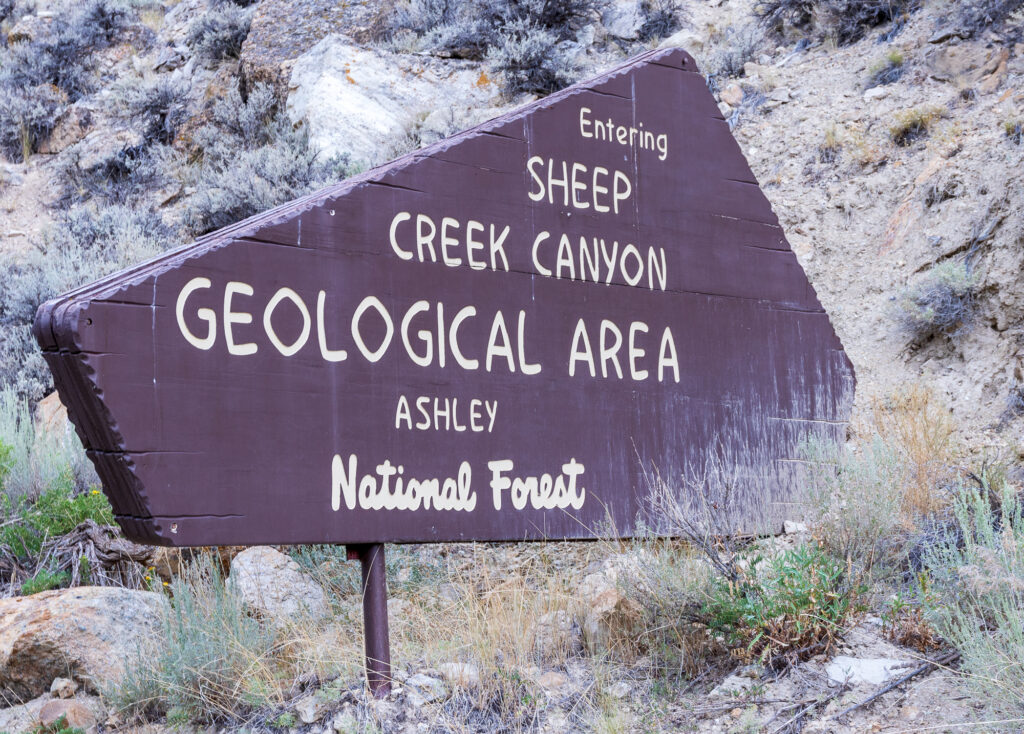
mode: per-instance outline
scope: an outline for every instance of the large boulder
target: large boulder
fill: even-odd
[[[231,562],[229,580],[232,587],[241,597],[251,610],[279,625],[283,625],[309,619],[323,619],[329,615],[329,605],[323,589],[310,577],[302,571],[296,562],[286,555],[270,547],[259,546],[246,549],[234,557]]]
[[[135,658],[140,648],[157,633],[161,626],[161,614],[165,601],[160,594],[113,587],[77,587],[0,600],[0,693],[8,699],[27,700],[48,692],[54,679],[60,677],[75,679],[85,690],[94,692],[119,680],[128,662]]]
[[[494,106],[497,102],[498,89],[475,63],[457,60],[443,60],[421,55],[389,53],[356,45],[338,34],[325,38],[296,60],[292,69],[287,105],[288,114],[293,122],[307,126],[311,143],[325,155],[348,155],[353,162],[374,166],[392,157],[395,142],[441,107],[447,108],[455,120],[469,118],[469,111]]]

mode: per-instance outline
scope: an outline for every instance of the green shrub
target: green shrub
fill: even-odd
[[[34,576],[24,581],[21,586],[20,595],[27,596],[61,587],[70,582],[70,574],[67,572],[54,572],[44,568],[38,571]]]
[[[165,714],[172,710],[192,722],[212,723],[238,719],[267,704],[271,683],[279,683],[270,668],[275,647],[275,634],[246,613],[241,596],[231,592],[221,575],[219,563],[204,554],[170,584],[170,597],[164,613],[162,638],[156,641],[152,649],[140,651],[139,657],[129,665],[123,681],[107,695],[121,710],[138,714]]]
[[[980,278],[967,261],[950,259],[934,266],[914,285],[905,289],[898,302],[898,309],[895,315],[902,329],[915,340],[922,341],[935,336],[956,336],[970,325],[976,310],[977,290]]]
[[[710,628],[725,636],[727,643],[733,646],[742,659],[754,659],[773,667],[829,652],[840,634],[843,623],[853,611],[859,589],[849,579],[842,564],[816,545],[803,545],[785,551],[768,561],[760,556],[748,558],[741,576],[735,583],[719,577],[703,610]]]
[[[0,532],[0,543],[8,546],[18,558],[29,558],[37,556],[46,540],[66,534],[88,518],[100,524],[114,524],[114,519],[110,505],[100,490],[92,489],[77,493],[71,477],[65,474],[58,483],[40,494],[34,501],[6,502],[5,515],[9,518]]]
[[[1024,520],[1020,495],[1006,481],[997,486],[983,476],[980,489],[965,487],[961,489],[954,506],[956,522],[943,543],[936,544],[925,559],[937,594],[931,600],[931,611],[941,634],[960,651],[962,668],[969,681],[995,709],[1015,717],[1024,715]]]

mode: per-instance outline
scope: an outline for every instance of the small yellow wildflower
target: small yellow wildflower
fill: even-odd
[[[148,582],[149,581],[151,580],[151,577],[148,575],[147,574],[144,578],[144,580]]]
[[[161,584],[165,587],[169,586],[169,583],[165,581]]]
[[[93,489],[95,490],[91,490],[91,494],[94,495],[98,495],[100,494],[100,490],[99,490]]]

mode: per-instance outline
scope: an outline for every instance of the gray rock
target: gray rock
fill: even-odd
[[[691,29],[683,29],[666,38],[660,42],[658,48],[680,48],[688,52],[692,55],[698,55],[704,52],[705,44],[705,38]]]
[[[423,673],[419,673],[408,678],[405,682],[409,699],[415,705],[421,705],[442,700],[447,694],[447,689],[443,681]]]
[[[844,656],[838,656],[827,666],[826,672],[831,682],[838,684],[848,683],[852,685],[868,684],[873,685],[880,685],[885,683],[895,676],[909,665],[904,661],[883,658],[869,659],[863,659]]]
[[[470,109],[492,107],[499,91],[474,63],[407,54],[393,54],[356,45],[340,35],[330,35],[295,61],[291,73],[287,104],[288,115],[294,123],[307,126],[312,144],[326,156],[347,155],[354,161],[371,166],[391,158],[393,141],[406,135],[420,115],[437,109],[439,99],[458,112],[457,117],[463,117]]]
[[[311,724],[321,719],[326,711],[326,705],[315,695],[311,695],[299,700],[294,706],[294,710],[301,721],[305,724]]]
[[[713,698],[730,698],[735,697],[744,693],[754,686],[755,681],[748,677],[738,674],[733,674],[724,679],[717,687],[713,689],[709,695]]]
[[[795,534],[801,534],[809,532],[806,524],[801,522],[785,520],[784,523],[784,533],[788,535]]]
[[[163,47],[160,51],[153,65],[153,70],[158,72],[169,71],[179,68],[185,64],[188,56],[188,51],[186,47],[169,45]]]
[[[602,13],[602,22],[608,35],[625,40],[634,40],[638,38],[639,32],[644,22],[643,14],[641,8],[641,0],[626,0],[628,1],[612,4]]]
[[[230,566],[229,583],[251,609],[281,626],[309,619],[317,620],[326,618],[330,612],[325,592],[315,581],[302,571],[296,562],[284,554],[270,547],[258,546],[244,550],[233,558]]]

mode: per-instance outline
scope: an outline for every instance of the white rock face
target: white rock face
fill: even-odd
[[[295,623],[307,619],[323,619],[329,615],[329,606],[323,590],[316,582],[303,572],[294,560],[270,547],[261,546],[245,549],[231,560],[229,580],[232,586],[251,609],[279,624]]]
[[[493,106],[498,91],[477,66],[466,62],[436,59],[410,54],[393,54],[359,46],[339,35],[329,35],[295,61],[286,105],[290,120],[307,126],[312,144],[326,155],[347,154],[353,162],[374,166],[387,160],[390,146],[396,138],[405,134],[417,121],[440,109],[469,110]]]
[[[849,683],[853,685],[865,684],[876,685],[884,684],[902,671],[909,672],[906,661],[883,658],[869,659],[862,659],[845,656],[838,656],[827,666],[826,671],[830,681],[838,684]]]

